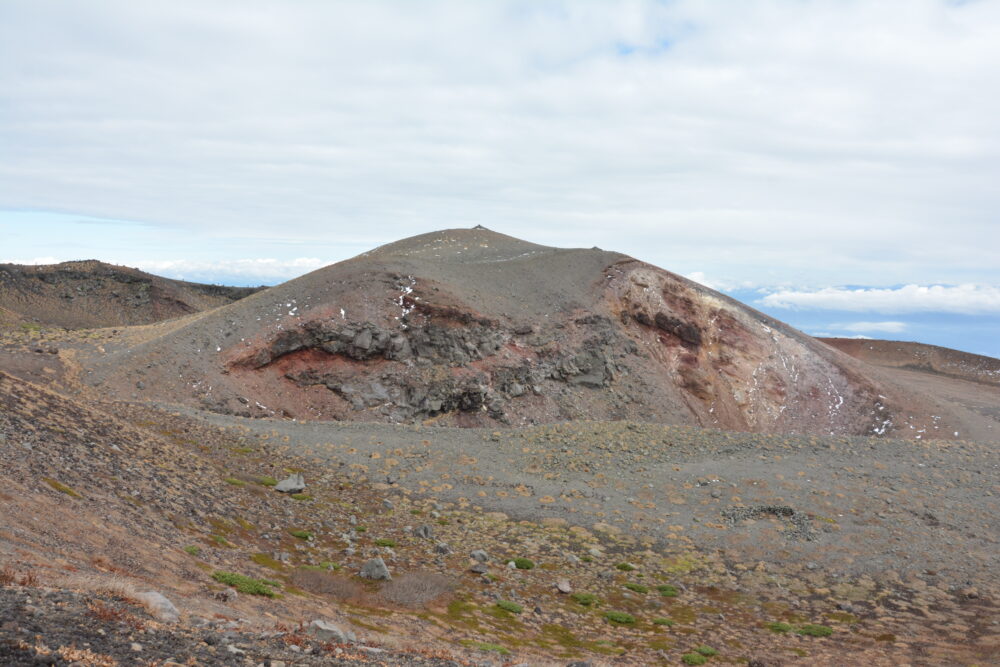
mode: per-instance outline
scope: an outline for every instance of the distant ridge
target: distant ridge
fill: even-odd
[[[262,289],[199,284],[163,278],[132,268],[113,265],[95,260],[82,260],[49,265],[0,264],[0,325],[51,326],[72,329],[148,324],[225,305]]]

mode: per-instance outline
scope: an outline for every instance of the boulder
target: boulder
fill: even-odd
[[[306,486],[303,475],[299,473],[293,473],[283,480],[279,482],[274,488],[275,491],[292,494],[299,493],[305,490]]]
[[[337,625],[322,619],[315,619],[307,627],[308,634],[320,641],[339,643],[343,644],[356,642],[356,638],[353,632],[341,630]]]
[[[391,576],[387,566],[381,557],[376,557],[367,561],[361,568],[360,575],[363,578],[375,580],[391,580]]]
[[[136,594],[136,598],[144,604],[151,614],[159,621],[169,623],[173,623],[179,621],[179,612],[173,603],[159,592],[151,591]]]

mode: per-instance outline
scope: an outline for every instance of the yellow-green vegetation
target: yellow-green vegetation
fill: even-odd
[[[676,622],[667,618],[659,617],[652,620],[653,625],[672,627]]]
[[[815,624],[805,624],[797,630],[797,634],[815,637],[826,637],[833,634],[833,629],[825,625]]]
[[[194,556],[198,556],[201,551],[201,547],[194,545],[190,545],[185,547],[184,546],[184,551],[190,555]]]
[[[74,498],[81,498],[82,496],[70,487],[56,480],[45,477],[43,479],[50,487],[59,492],[70,496]]]
[[[612,623],[622,625],[628,625],[635,624],[636,620],[634,616],[628,613],[619,611],[609,611],[604,614],[605,619]]]
[[[625,588],[634,592],[644,594],[648,593],[649,590],[647,586],[637,583],[629,582],[624,584]]]
[[[701,645],[695,649],[695,652],[707,657],[718,655],[718,651],[715,649],[706,645]]]
[[[213,534],[210,537],[211,540],[221,547],[228,548],[233,548],[236,546],[233,544],[222,535]]]
[[[698,653],[692,652],[682,655],[681,660],[687,665],[704,665],[708,660],[706,657]]]
[[[358,526],[355,526],[355,532],[360,533],[364,533],[367,531],[367,527],[362,525]]]
[[[276,582],[268,580],[255,579],[247,576],[225,571],[215,571],[212,575],[213,579],[222,583],[233,587],[238,591],[245,594],[258,595],[273,598],[278,594],[272,589],[281,585]]]
[[[229,447],[230,451],[237,454],[247,454],[252,452],[255,450],[251,447]]]
[[[661,585],[656,588],[660,595],[666,597],[675,597],[679,595],[679,592],[677,588],[671,585]]]
[[[509,612],[516,614],[522,613],[523,609],[522,605],[511,601],[505,600],[500,600],[496,602],[496,607]]]
[[[269,487],[273,487],[277,485],[278,481],[274,477],[266,476],[262,476],[257,478],[257,483],[264,486]]]
[[[516,569],[525,570],[530,570],[535,567],[535,563],[529,559],[522,557],[518,557],[513,560]]]
[[[505,656],[511,652],[501,645],[473,640],[463,640],[459,643],[466,647],[488,652],[495,652]]]
[[[674,559],[672,563],[664,568],[665,572],[672,574],[685,574],[701,568],[705,565],[703,562],[697,558],[688,556],[682,556]]]
[[[571,595],[572,599],[579,604],[585,606],[591,606],[598,603],[598,599],[596,595],[589,593],[578,592]]]
[[[375,545],[381,547],[386,547],[393,548],[397,546],[396,540],[385,538],[379,538],[374,541]]]
[[[619,563],[615,566],[619,571],[629,572],[633,571],[637,568],[632,564],[625,562],[621,562],[623,563]]]
[[[307,530],[301,529],[292,529],[288,531],[291,536],[304,540],[311,540],[314,536],[312,532]]]
[[[298,501],[305,501],[310,500],[314,497],[309,494],[303,493],[297,493],[295,494],[291,494],[291,498]]]
[[[224,480],[227,484],[234,486],[240,487],[245,486],[246,482],[242,480],[233,477],[229,477]]]
[[[783,622],[769,622],[766,627],[773,632],[778,633],[785,633],[789,632],[793,628],[790,624]]]
[[[273,570],[280,571],[284,570],[285,568],[284,564],[265,553],[255,553],[250,556],[251,560],[259,565]]]

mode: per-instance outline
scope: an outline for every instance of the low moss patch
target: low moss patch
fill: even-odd
[[[467,639],[460,642],[463,646],[487,652],[495,652],[503,655],[507,655],[511,652],[506,648],[498,644],[477,641]]]
[[[307,501],[312,499],[313,497],[312,495],[304,493],[297,493],[295,494],[291,494],[291,498],[298,501]]]
[[[50,487],[59,492],[74,498],[82,498],[81,495],[70,487],[54,479],[45,477],[43,479]]]
[[[190,555],[194,556],[198,556],[201,551],[201,547],[194,545],[190,545],[183,548],[184,551]]]
[[[635,571],[636,567],[630,563],[624,562],[616,564],[615,568],[621,571],[628,572]]]
[[[706,645],[701,645],[695,649],[695,653],[696,652],[703,656],[710,657],[718,655],[718,650]]]
[[[698,653],[692,652],[682,655],[681,659],[684,664],[689,665],[704,665],[709,659]]]
[[[675,586],[671,585],[661,585],[656,587],[656,589],[662,597],[677,597],[679,594],[679,590]]]
[[[527,558],[520,557],[513,560],[516,569],[525,570],[530,570],[535,567],[535,563]]]
[[[299,539],[305,540],[309,540],[313,538],[314,534],[310,531],[302,529],[289,529],[289,534]]]
[[[257,478],[257,483],[263,486],[269,487],[273,487],[277,485],[278,481],[274,477],[266,476],[262,476]]]
[[[598,603],[598,599],[596,595],[589,593],[578,592],[571,595],[572,599],[579,604],[585,606],[592,606]]]
[[[393,548],[397,546],[396,540],[385,538],[381,538],[374,541],[375,545],[379,547],[386,547]]]
[[[511,613],[518,614],[522,613],[523,609],[522,605],[511,601],[505,600],[500,600],[496,602],[496,607]]]
[[[233,477],[229,477],[224,480],[227,484],[234,486],[241,487],[246,485],[245,481]]]
[[[251,560],[259,565],[273,570],[280,571],[284,570],[285,568],[284,564],[265,553],[255,553],[250,556]]]
[[[671,627],[675,625],[675,621],[671,619],[660,617],[651,620],[654,625]]]
[[[649,592],[649,588],[647,586],[637,583],[629,582],[624,584],[624,587],[629,590],[638,593],[645,594]]]
[[[833,630],[828,626],[817,624],[806,624],[798,628],[797,633],[801,635],[816,637],[826,637],[833,634]]]
[[[771,631],[777,633],[785,633],[789,632],[793,628],[790,624],[783,622],[770,622],[765,626]]]
[[[634,616],[628,613],[619,611],[609,611],[605,613],[604,618],[613,624],[626,625],[631,625],[636,623],[636,620]]]
[[[277,593],[271,589],[280,585],[278,583],[267,580],[256,579],[235,573],[224,571],[215,571],[212,575],[213,579],[222,583],[233,587],[238,591],[245,594],[265,596],[271,598],[277,597]]]

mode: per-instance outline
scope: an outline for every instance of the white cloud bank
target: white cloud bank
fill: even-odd
[[[908,327],[907,323],[898,321],[889,321],[871,322],[862,321],[858,322],[844,323],[830,325],[833,329],[852,332],[869,332],[892,333],[899,333],[905,331]]]
[[[782,290],[765,296],[757,302],[765,307],[791,309],[820,309],[859,312],[907,313],[932,312],[975,315],[980,314],[1000,314],[1000,287],[970,284],[951,286],[938,285],[926,286],[912,284],[896,288],[862,288],[854,289],[834,287],[811,291]],[[881,323],[893,325],[901,323]]]
[[[264,282],[269,284],[282,282],[326,266],[329,262],[316,258],[298,258],[288,261],[266,258],[262,259],[240,259],[220,261],[163,260],[159,261],[138,261],[134,265],[142,270],[161,276],[184,280],[222,282],[229,283]]]

